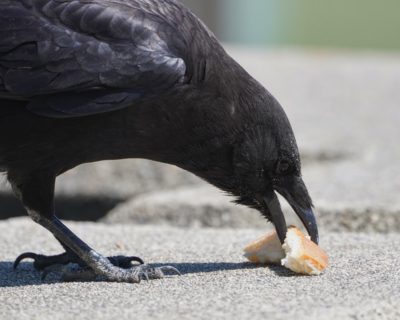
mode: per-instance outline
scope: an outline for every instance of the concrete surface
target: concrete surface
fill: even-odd
[[[234,228],[250,226],[265,227],[265,220],[258,211],[232,203],[234,198],[226,195],[218,189],[210,185],[202,184],[199,185],[164,191],[146,193],[140,196],[135,197],[131,200],[120,204],[112,210],[101,221],[105,223],[159,224],[160,225],[169,225],[177,227],[212,227],[216,228],[227,227]]]
[[[100,220],[105,223],[121,223],[169,225],[177,227],[195,227],[236,228],[252,227],[257,228],[265,228],[265,220],[258,211],[232,203],[233,198],[224,194],[219,190],[212,186],[202,184],[193,186],[187,186],[176,189],[169,190],[148,192],[121,203],[112,209]],[[400,232],[400,208],[392,210],[385,208],[372,208],[355,205],[351,206],[341,203],[324,202],[317,199],[315,211],[319,226],[326,230],[339,232],[348,231],[374,233]],[[303,226],[284,198],[280,197],[282,207],[288,224]]]
[[[104,254],[136,254],[155,264],[172,264],[181,270],[183,277],[174,276],[161,280],[145,281],[138,285],[100,282],[90,283],[59,283],[57,275],[53,275],[45,282],[40,282],[40,274],[34,271],[30,262],[23,263],[16,273],[12,271],[12,261],[20,253],[27,250],[44,253],[59,253],[61,249],[49,233],[24,217],[0,222],[0,319],[9,319],[211,319],[394,319],[400,319],[399,234],[378,235],[322,233],[321,245],[330,255],[330,266],[324,275],[316,277],[298,276],[281,267],[257,267],[246,262],[242,256],[242,248],[260,235],[261,230],[245,229],[234,230],[224,229],[184,229],[156,226],[107,225],[88,223],[69,223],[68,225],[92,245]]]
[[[397,144],[400,133],[400,92],[397,85],[400,81],[400,55],[366,52],[337,52],[325,50],[275,50],[271,51],[255,50],[242,50],[235,48],[232,52],[234,57],[256,78],[270,90],[282,104],[290,119],[303,155],[304,163],[304,177],[316,202],[329,202],[329,206],[339,204],[357,208],[399,208],[400,198],[397,196],[400,190],[400,149]]]
[[[127,198],[147,192],[157,190],[162,190],[168,188],[175,188],[184,185],[191,185],[201,182],[200,179],[176,167],[150,161],[139,159],[127,160],[107,161],[83,165],[63,175],[58,179],[56,191],[62,194],[78,195],[83,193],[87,195],[92,195],[121,198]]]
[[[174,188],[194,185],[202,182],[199,178],[176,167],[140,159],[132,159],[128,160],[108,161],[80,165],[57,178],[56,189],[56,203],[58,216],[74,220],[89,220],[94,221],[104,216],[118,204],[138,195],[145,193]],[[13,195],[10,186],[0,176],[0,218],[25,215],[25,212]]]
[[[125,199],[145,192],[176,187],[183,185],[190,185],[202,182],[199,178],[176,167],[142,159],[130,159],[126,160],[105,161],[87,164],[83,164],[63,174],[57,179],[56,190],[56,194],[70,197],[91,196]],[[3,178],[4,183],[0,183],[0,192],[10,192],[11,188],[5,182]]]

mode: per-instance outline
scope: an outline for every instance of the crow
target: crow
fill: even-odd
[[[137,283],[146,278],[160,278],[168,271],[177,271],[172,267],[151,267],[138,257],[123,256],[105,257],[82,241],[57,218],[54,203],[54,190],[56,177],[83,163],[128,158],[142,158],[177,166],[196,175],[233,196],[236,202],[259,210],[263,216],[274,224],[281,242],[285,239],[287,227],[276,192],[282,195],[290,204],[305,226],[313,241],[318,243],[318,232],[311,199],[302,178],[300,158],[294,134],[286,114],[276,99],[225,52],[218,40],[199,18],[177,0],[0,0],[0,167],[32,220],[50,231],[66,250],[61,255],[49,256],[27,252],[17,258],[14,268],[25,258],[32,258],[36,269],[50,272],[59,265],[74,263],[82,266],[76,270],[64,271],[63,277]]]

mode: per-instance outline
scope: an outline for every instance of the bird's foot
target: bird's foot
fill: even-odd
[[[58,266],[58,267],[72,263],[77,264],[82,267],[86,267],[86,263],[78,257],[78,256],[71,252],[66,252],[62,254],[50,256],[43,255],[30,252],[26,252],[17,257],[13,265],[14,271],[23,259],[33,259],[33,265],[36,270],[41,271],[53,266]],[[137,262],[141,264],[145,264],[141,258],[133,256],[125,257],[127,256],[114,256],[112,257],[108,257],[108,260],[115,266],[120,268],[127,269],[133,267],[132,262]]]
[[[54,265],[45,269],[42,275],[42,280],[44,280],[48,274],[53,272],[60,273],[62,281],[70,282],[75,281],[91,281],[100,280],[116,282],[123,282],[138,283],[142,280],[159,279],[163,278],[166,274],[166,272],[171,272],[180,275],[180,272],[175,268],[171,266],[153,267],[143,264],[142,265],[132,266],[129,269],[115,268],[99,275],[98,273],[89,267],[86,267],[72,270],[63,265]]]
[[[61,277],[63,281],[88,281],[101,280],[117,282],[125,282],[138,283],[142,280],[159,279],[164,277],[167,271],[180,275],[180,272],[175,268],[171,266],[153,267],[145,264],[141,258],[132,256],[116,256],[104,258],[99,255],[97,268],[93,269],[86,264],[83,260],[73,253],[68,251],[62,254],[51,256],[47,256],[28,252],[20,255],[14,262],[14,269],[16,269],[21,261],[29,258],[34,260],[33,265],[36,270],[43,271],[42,276],[43,281],[51,272],[61,273]],[[76,268],[69,268],[66,265],[71,263],[80,265]],[[141,265],[133,265],[132,262],[137,262]]]

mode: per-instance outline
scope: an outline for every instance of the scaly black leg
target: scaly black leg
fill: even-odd
[[[171,266],[155,268],[145,265],[141,265],[126,269],[114,265],[105,257],[101,255],[81,240],[71,231],[57,218],[54,215],[51,220],[43,218],[37,221],[56,236],[60,241],[71,249],[76,255],[80,257],[92,271],[87,272],[88,280],[93,280],[93,276],[97,276],[108,281],[137,283],[144,279],[156,279],[164,277],[164,271],[172,271],[178,274],[180,272]],[[81,274],[78,270],[79,280],[86,280],[82,273]],[[69,276],[73,278],[70,274]]]
[[[78,270],[77,274],[67,274],[64,267],[62,270],[68,280],[92,280],[98,277],[108,281],[137,283],[144,279],[155,279],[164,277],[164,271],[171,271],[179,274],[178,270],[171,266],[155,268],[144,264],[124,269],[128,260],[111,258],[110,260],[97,252],[80,239],[59,220],[54,214],[54,191],[55,175],[41,171],[36,173],[19,171],[13,172],[8,171],[8,178],[12,185],[15,192],[24,204],[27,209],[28,213],[33,220],[47,229],[59,240],[64,247],[69,249],[79,259],[78,263],[85,266],[83,270]],[[43,263],[50,262],[59,260],[63,262],[67,262],[69,258],[63,255],[58,255]],[[16,266],[22,258],[29,257],[36,257],[31,254],[25,254],[17,260]],[[55,269],[57,271],[61,268],[57,267],[50,267],[50,272]],[[135,261],[142,262],[139,257]],[[42,262],[46,258],[39,258]],[[121,260],[123,265],[118,265]],[[39,267],[42,263],[38,263]]]

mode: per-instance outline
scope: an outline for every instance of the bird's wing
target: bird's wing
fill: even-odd
[[[123,1],[71,0],[0,0],[0,98],[29,100],[28,109],[42,115],[52,117],[66,117],[81,116],[110,111],[126,107],[135,100],[151,92],[158,92],[183,81],[186,69],[186,65],[174,48],[174,41],[180,41],[171,24],[160,14],[149,12],[149,8],[141,8],[139,3],[147,1],[125,0],[131,5],[125,6]]]

